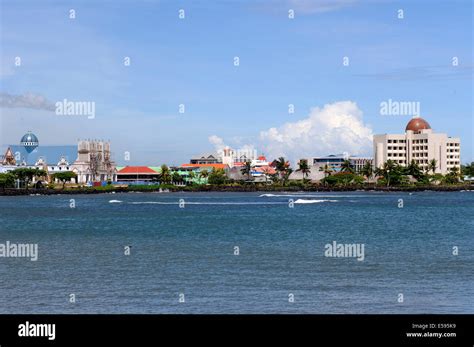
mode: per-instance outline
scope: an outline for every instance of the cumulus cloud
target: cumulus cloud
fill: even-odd
[[[213,135],[208,138],[209,142],[213,145],[216,153],[221,153],[224,148],[228,146],[229,147],[236,151],[238,156],[243,155],[248,156],[252,153],[256,153],[256,147],[252,144],[246,144],[237,146],[227,145],[224,140],[220,137],[216,135]],[[243,138],[239,137],[239,141]]]
[[[262,144],[262,150],[271,158],[284,156],[292,160],[314,156],[347,152],[351,154],[371,154],[373,132],[371,128],[364,124],[362,111],[358,107],[356,103],[351,101],[341,101],[326,105],[322,108],[312,108],[307,118],[293,122],[287,123],[277,128],[275,127],[260,132],[260,137]]]
[[[223,149],[225,146],[223,139],[220,137],[215,135],[211,135],[208,139],[210,143],[214,146],[216,152],[217,152]]]
[[[40,110],[54,111],[55,107],[53,103],[49,101],[43,96],[31,93],[27,93],[22,95],[13,95],[6,93],[0,93],[0,107],[11,108],[24,108]]]

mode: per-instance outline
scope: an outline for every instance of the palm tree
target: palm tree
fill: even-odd
[[[289,176],[290,175],[286,175],[290,167],[290,163],[287,161],[286,161],[284,157],[280,157],[272,163],[275,167],[275,169],[279,174],[284,184],[285,178],[285,176]]]
[[[421,176],[422,172],[421,168],[420,167],[417,162],[416,162],[413,158],[407,168],[407,173],[417,179]]]
[[[393,172],[397,165],[395,162],[390,159],[383,164],[381,173],[383,175],[387,182],[387,188],[390,184],[390,173]]]
[[[458,183],[459,181],[460,172],[458,167],[455,166],[450,168],[448,174],[445,175],[444,179],[446,183],[453,184]]]
[[[176,171],[175,170],[172,174],[172,180],[174,183],[178,183],[182,182],[182,176]]]
[[[459,176],[459,168],[456,166],[454,166],[449,169],[449,173],[448,174],[456,178],[460,177]]]
[[[373,176],[374,172],[373,168],[372,163],[368,161],[368,162],[365,163],[361,170],[362,175],[364,175],[367,179],[368,181]]]
[[[341,172],[354,173],[354,170],[352,166],[350,161],[345,159],[341,165]]]
[[[205,169],[201,171],[199,175],[200,178],[207,178],[209,176],[209,172]]]
[[[427,169],[428,173],[430,171],[432,171],[434,175],[437,168],[437,160],[435,159],[431,159],[428,164]]]
[[[190,171],[188,175],[188,184],[189,182],[193,183],[193,179],[194,180],[196,176],[194,172],[195,171]]]
[[[241,169],[241,173],[245,175],[247,175],[247,179],[250,180],[250,177],[252,169],[251,162],[247,161]]]
[[[319,172],[320,171],[324,173],[324,177],[330,176],[333,171],[331,167],[327,164],[325,164],[325,165],[319,168]]]
[[[284,170],[283,180],[283,184],[285,184],[287,180],[288,182],[289,176],[293,173],[293,169],[289,168],[285,171]]]
[[[327,163],[323,166],[319,167],[319,171],[324,173],[324,180],[325,184],[327,183],[325,179],[328,177],[326,176],[330,176],[332,172],[332,168]]]
[[[303,175],[303,183],[304,183],[306,178],[309,174],[311,171],[308,165],[308,161],[305,159],[301,159],[298,163],[298,170],[297,168],[296,172],[301,172]]]
[[[167,183],[171,182],[172,177],[169,169],[167,165],[165,164],[164,163],[161,167],[160,180],[163,183]]]

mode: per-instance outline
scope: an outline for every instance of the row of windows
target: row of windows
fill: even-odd
[[[447,165],[459,165],[459,161],[449,161],[448,160]]]
[[[405,147],[403,146],[388,146],[388,150],[405,150]]]
[[[448,155],[447,158],[449,159],[453,159],[460,158],[460,156],[458,155]]]
[[[413,157],[428,157],[428,153],[426,152],[422,152],[424,153],[413,153]]]
[[[458,153],[460,150],[458,149],[448,149],[447,151],[451,153],[456,152]]]
[[[396,139],[394,140],[389,139],[388,142],[389,143],[404,143],[407,141],[403,139],[397,140]]]
[[[55,170],[55,167],[49,167],[48,170],[53,171]],[[61,171],[62,171],[63,167],[60,166],[56,168],[60,169],[58,170]],[[66,166],[65,171],[69,171],[69,167],[67,167]],[[42,167],[35,167],[38,169],[42,169]]]
[[[417,144],[428,143],[428,139],[420,139],[418,140],[413,140],[412,142],[413,144]]]
[[[460,144],[458,143],[447,143],[447,146],[450,147],[459,147]]]
[[[428,146],[413,146],[413,150],[415,151],[416,150],[428,150]]]

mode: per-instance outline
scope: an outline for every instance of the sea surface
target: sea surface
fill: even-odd
[[[430,192],[394,193],[361,191],[333,193],[133,193],[113,194],[0,197],[0,243],[38,243],[38,261],[32,261],[28,258],[0,257],[0,313],[474,313],[474,192]],[[326,244],[364,244],[364,259],[325,256]],[[129,255],[125,255],[125,246],[131,246]]]

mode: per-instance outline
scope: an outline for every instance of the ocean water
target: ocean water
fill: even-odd
[[[412,193],[342,192],[326,193],[265,194],[261,193],[131,193],[119,194],[0,197],[0,243],[38,243],[38,259],[0,257],[0,313],[474,313],[474,192],[418,192]],[[340,244],[364,244],[364,261],[351,257],[326,257],[324,248],[335,241]],[[124,246],[132,246],[130,255],[124,255]],[[70,303],[70,294],[75,294],[76,302]],[[288,203],[289,198],[295,202],[292,209]],[[453,255],[453,247],[458,247],[458,255]],[[70,207],[71,199],[75,199],[75,208]],[[180,208],[179,199],[184,200],[184,208]],[[403,199],[403,208],[399,208],[399,199]],[[235,247],[239,247],[239,255],[234,254]]]

